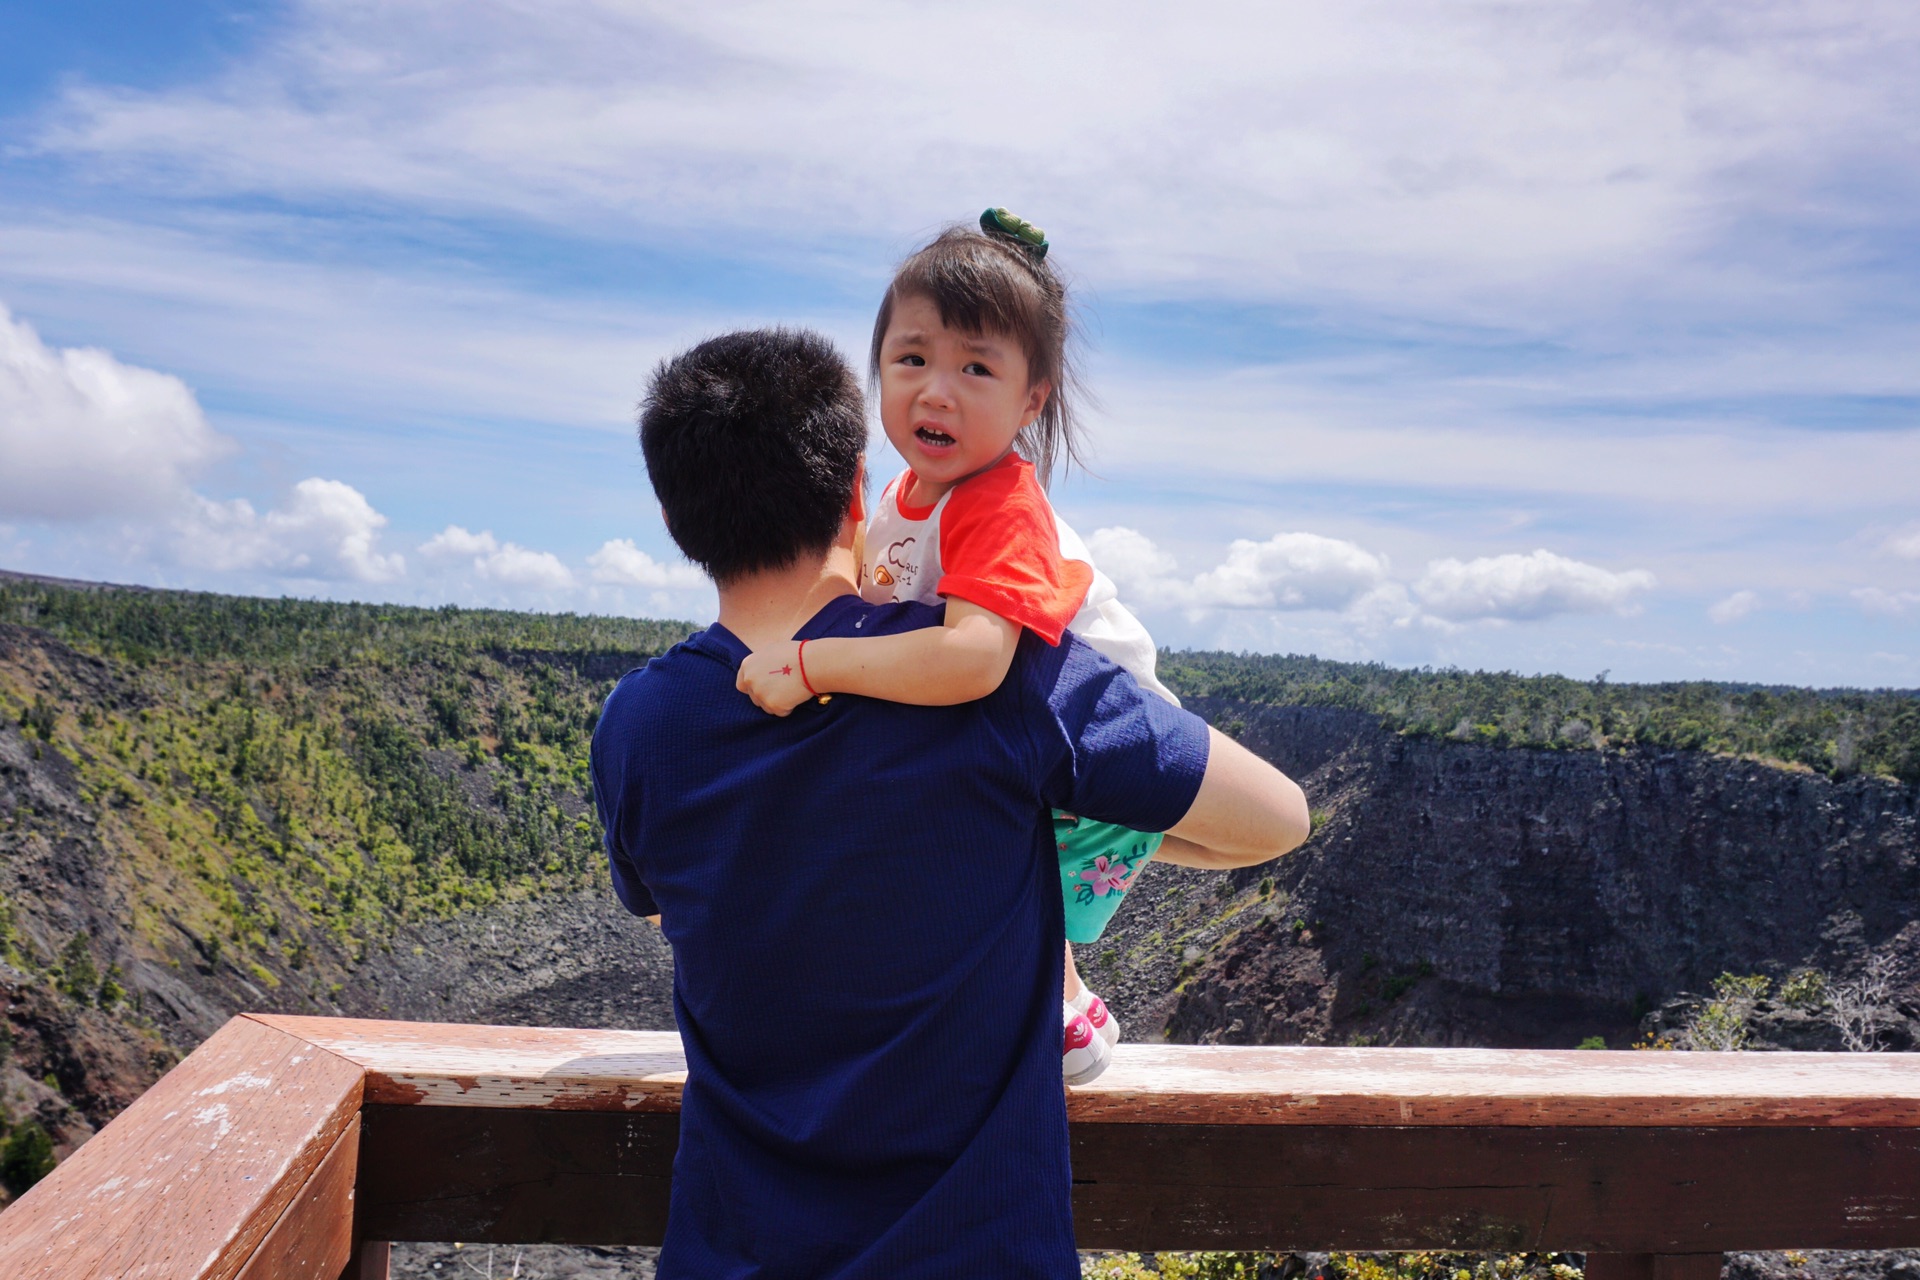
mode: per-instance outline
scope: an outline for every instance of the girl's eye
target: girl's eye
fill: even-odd
[[[924,357],[916,354],[909,354],[900,357],[899,363],[911,367],[923,367],[925,363]]]
[[[963,368],[963,372],[976,376],[991,376],[991,370],[981,362],[976,361],[969,363]]]

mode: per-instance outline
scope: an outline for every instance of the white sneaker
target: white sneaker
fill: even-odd
[[[1095,1029],[1086,1015],[1073,1007],[1071,1003],[1063,1001],[1063,1045],[1062,1066],[1064,1082],[1071,1086],[1088,1084],[1105,1071],[1112,1058],[1112,1048]]]
[[[1121,1034],[1119,1024],[1101,998],[1083,985],[1080,995],[1068,1001],[1072,1008],[1085,1015],[1099,1036],[1111,1047],[1118,1044]]]

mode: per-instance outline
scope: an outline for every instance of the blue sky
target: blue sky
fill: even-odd
[[[653,362],[689,341],[738,324],[811,323],[857,354],[891,263],[942,224],[1002,203],[1048,227],[1083,318],[1095,472],[1059,483],[1055,498],[1162,642],[1588,675],[1920,686],[1920,191],[1919,11],[1901,3],[1189,5],[972,5],[940,21],[909,4],[671,6],[602,0],[0,3],[0,565],[33,571],[250,592],[707,616],[713,596],[664,538],[631,437],[631,412]]]

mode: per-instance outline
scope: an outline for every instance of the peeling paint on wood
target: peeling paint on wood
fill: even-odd
[[[1630,1052],[1122,1045],[1100,1081],[1069,1093],[1070,1118],[1086,1123],[1211,1123],[1240,1125],[1805,1126],[1878,1127],[1920,1125],[1920,1055],[1634,1053]],[[686,1068],[674,1033],[491,1027],[277,1016],[261,1020],[365,1066],[369,1099],[380,1103],[644,1111],[677,1109]]]
[[[0,1276],[14,1279],[109,1275],[119,1280],[233,1280],[360,1111],[362,1072],[357,1066],[285,1032],[240,1017],[230,1022],[0,1217]]]

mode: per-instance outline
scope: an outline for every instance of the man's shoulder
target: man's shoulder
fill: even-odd
[[[796,638],[811,640],[832,637],[863,637],[898,634],[944,625],[946,607],[907,600],[875,604],[867,602],[854,595],[840,597],[818,612],[810,622],[798,632]]]
[[[1033,704],[1046,703],[1057,709],[1075,703],[1101,706],[1103,718],[1121,718],[1139,709],[1157,714],[1165,710],[1179,714],[1179,702],[1167,700],[1144,689],[1127,669],[1069,630],[1063,633],[1059,644],[1052,646],[1029,630],[1023,634],[1003,690],[1009,690],[1018,682]]]
[[[732,686],[732,673],[724,651],[707,632],[699,632],[621,676],[603,703],[600,724],[645,718],[678,694],[709,684]]]

